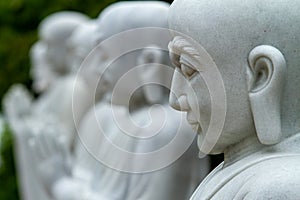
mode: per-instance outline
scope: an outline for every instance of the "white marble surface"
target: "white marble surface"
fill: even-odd
[[[204,180],[191,198],[196,200],[209,199],[299,199],[300,193],[298,189],[300,185],[299,172],[299,127],[299,76],[300,72],[298,51],[300,40],[296,36],[300,29],[296,24],[300,18],[299,11],[300,5],[299,1],[277,1],[269,0],[240,2],[233,0],[213,1],[181,0],[175,0],[170,8],[169,19],[170,28],[178,32],[173,32],[174,39],[168,48],[174,53],[170,55],[177,68],[172,81],[172,94],[170,102],[175,109],[187,112],[189,123],[198,130],[198,148],[205,153],[211,154],[224,153],[224,162],[218,167]],[[216,122],[224,122],[223,126]]]

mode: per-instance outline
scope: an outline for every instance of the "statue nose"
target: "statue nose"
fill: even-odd
[[[189,107],[187,100],[187,96],[186,95],[182,95],[177,98],[175,94],[171,92],[169,101],[171,106],[172,107],[177,110],[180,111],[188,111]]]
[[[170,93],[169,102],[171,106],[175,109],[179,111],[187,111],[189,108],[187,97],[184,91],[186,90],[186,81],[182,75],[180,73],[178,68],[176,68],[173,75],[172,83]]]

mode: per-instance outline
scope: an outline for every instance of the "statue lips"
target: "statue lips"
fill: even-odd
[[[187,114],[187,120],[190,125],[191,125],[193,130],[199,132],[198,129],[201,128],[199,123],[191,111],[188,111]]]

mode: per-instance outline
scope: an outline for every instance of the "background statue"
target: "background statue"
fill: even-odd
[[[296,1],[275,1],[271,0],[239,2],[232,0],[217,1],[175,0],[171,7],[169,18],[170,28],[174,30],[174,39],[169,45],[172,60],[177,67],[173,77],[170,101],[171,105],[176,109],[187,112],[189,123],[198,130],[198,145],[201,152],[212,154],[224,153],[224,162],[208,175],[190,199],[299,199],[300,195],[299,140],[299,72],[299,41],[297,37],[300,27],[296,25],[300,18],[299,11],[300,3]],[[219,128],[214,119],[224,124]],[[214,98],[217,91],[219,99]]]
[[[135,153],[146,153],[166,148],[167,144],[175,140],[175,136],[182,134],[178,139],[179,143],[170,148],[168,155],[161,153],[159,160],[165,162],[170,157],[174,156],[176,151],[180,151],[180,146],[187,145],[184,141],[195,137],[194,133],[185,120],[185,116],[173,110],[168,103],[169,91],[168,89],[170,85],[173,69],[169,68],[170,64],[167,59],[167,53],[154,46],[143,49],[138,59],[139,68],[137,77],[143,85],[141,89],[145,99],[144,103],[139,108],[132,112],[132,119],[137,122],[140,127],[134,135],[141,138],[137,141]],[[198,161],[196,145],[194,141],[186,151],[182,151],[179,158],[172,164],[156,171],[132,175],[130,181],[128,199],[188,199],[195,187],[209,171],[209,163],[207,157]],[[153,159],[149,158],[144,160],[137,158],[133,164],[139,168],[141,164],[149,168],[154,162],[158,162],[157,158]],[[182,169],[189,169],[188,172]],[[158,131],[158,127],[162,128]]]
[[[165,53],[155,50],[149,52],[138,49],[123,55],[118,53],[141,40],[148,46],[155,45],[161,48],[166,48],[169,38],[169,34],[152,35],[145,31],[137,36],[133,35],[129,41],[125,36],[120,44],[111,36],[130,29],[146,27],[167,27],[167,18],[168,4],[157,2],[124,2],[111,5],[100,14],[98,23],[99,27],[96,40],[103,41],[94,51],[93,56],[86,59],[83,66],[86,66],[78,74],[85,74],[91,87],[96,91],[95,97],[101,99],[86,115],[78,127],[79,136],[81,140],[75,147],[75,154],[71,165],[67,163],[69,153],[62,149],[55,136],[45,139],[37,136],[33,142],[33,149],[37,152],[46,152],[42,155],[36,155],[42,166],[47,166],[51,169],[47,172],[40,170],[41,177],[51,177],[44,180],[46,186],[55,199],[136,199],[164,199],[171,195],[174,199],[189,195],[192,189],[200,180],[201,174],[195,171],[198,165],[196,157],[190,159],[190,153],[176,165],[165,168],[161,171],[145,174],[136,175],[118,171],[96,160],[106,155],[111,158],[111,164],[120,168],[138,164],[129,162],[127,157],[120,157],[112,152],[112,146],[100,136],[105,134],[110,140],[121,148],[131,152],[153,150],[158,146],[162,146],[165,141],[171,137],[170,126],[172,122],[168,121],[168,126],[162,130],[160,136],[144,145],[140,141],[134,140],[124,133],[124,129],[119,127],[114,117],[118,119],[121,124],[130,129],[132,122],[128,123],[130,115],[140,124],[148,119],[148,108],[156,102],[166,106],[165,102],[166,96],[165,92],[160,92],[162,86],[149,88],[144,91],[137,91],[129,105],[127,104],[130,97],[130,91],[150,74],[155,75],[160,72],[157,68],[153,71],[149,70],[136,72],[130,75],[121,86],[117,92],[113,90],[117,83],[124,73],[138,65],[149,63],[166,64],[167,60]],[[155,186],[159,187],[175,177],[179,183],[184,185],[179,191],[176,183],[168,183],[168,189],[164,190],[160,188],[154,194]],[[152,78],[162,82],[170,82],[170,77],[148,76],[148,79]],[[186,135],[193,139],[192,129],[186,128]],[[203,175],[207,169],[208,161],[203,159]],[[134,131],[135,135],[144,129],[138,126]],[[188,164],[190,169],[187,173],[182,167]],[[168,116],[177,112],[168,109]],[[129,116],[128,106],[132,110]],[[141,182],[141,187],[134,187]],[[49,146],[58,148],[48,149]],[[73,104],[77,105],[75,98]],[[144,100],[148,98],[148,102]]]
[[[72,90],[74,82],[67,76],[70,72],[68,64],[68,51],[66,42],[76,27],[85,22],[89,19],[85,15],[75,12],[62,11],[51,15],[41,22],[39,29],[40,40],[34,45],[31,51],[31,56],[33,68],[32,73],[34,79],[33,88],[38,92],[43,92],[37,100],[33,101],[33,99],[25,87],[18,85],[12,87],[5,97],[4,102],[5,113],[11,128],[14,134],[16,143],[15,149],[17,161],[17,167],[21,185],[21,196],[25,199],[49,199],[43,190],[40,183],[38,183],[36,171],[31,167],[34,163],[33,157],[31,156],[28,144],[28,139],[33,135],[37,134],[50,126],[59,126],[61,130],[54,134],[61,133],[67,145],[71,146],[75,129],[74,122],[72,118]],[[86,97],[84,85],[81,88],[81,95]],[[82,105],[82,109],[77,111],[81,113],[85,110],[84,105]]]

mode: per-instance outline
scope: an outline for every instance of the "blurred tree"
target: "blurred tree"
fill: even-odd
[[[32,0],[9,0],[11,1],[1,0],[0,5],[0,60],[1,64],[0,79],[0,98],[1,100],[10,85],[17,82],[22,83],[29,87],[31,84],[31,80],[29,76],[29,70],[30,64],[28,55],[31,45],[37,40],[37,36],[36,32],[39,22],[44,18],[51,13],[62,10],[70,10],[82,12],[91,17],[97,17],[101,10],[117,0],[84,0],[86,1],[78,0],[54,0],[50,1]]]
[[[3,200],[15,200],[19,199],[18,192],[18,188],[16,182],[16,178],[14,161],[13,156],[13,149],[11,144],[13,143],[13,139],[9,129],[7,125],[4,125],[4,130],[2,134],[0,134],[1,145],[0,146],[1,155],[0,176],[0,199]]]

